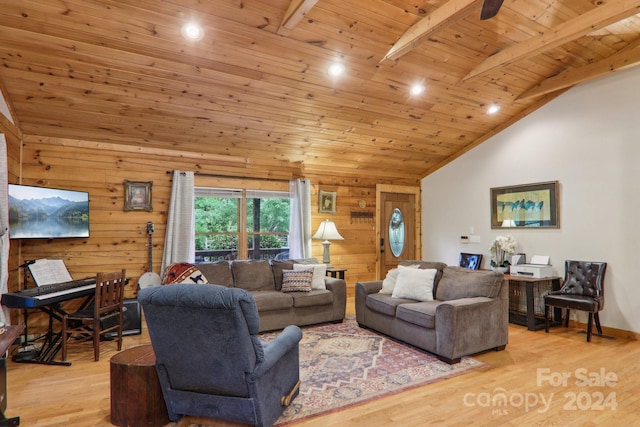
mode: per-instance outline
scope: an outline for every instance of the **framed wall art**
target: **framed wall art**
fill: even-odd
[[[143,211],[153,211],[152,202],[152,181],[142,182],[125,180],[124,183],[125,196],[124,207],[124,211],[134,211],[138,210]]]
[[[559,228],[558,190],[559,186],[558,181],[545,182],[505,187],[490,188],[491,215],[491,228]]]
[[[323,213],[336,214],[336,199],[337,193],[335,192],[319,191],[319,200],[318,204],[319,208],[319,213]]]

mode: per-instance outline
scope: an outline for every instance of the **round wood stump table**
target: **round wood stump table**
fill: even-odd
[[[145,344],[125,350],[113,356],[110,361],[111,397],[111,423],[119,427],[140,426],[163,426],[169,422],[168,416],[155,366],[155,356],[151,344]]]

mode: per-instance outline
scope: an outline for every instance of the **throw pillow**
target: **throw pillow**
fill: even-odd
[[[395,268],[388,271],[386,276],[382,284],[382,289],[378,292],[382,294],[392,295],[394,289],[396,285],[398,275],[401,269],[407,269],[409,268],[416,269],[420,267],[417,265],[411,265],[407,266],[399,265],[398,268]]]
[[[163,284],[193,283],[208,283],[207,279],[198,268],[191,264],[182,262],[183,263],[175,263],[171,265],[165,270]]]
[[[395,269],[388,270],[387,274],[384,280],[383,279],[382,287],[379,293],[384,294],[390,295],[392,294],[397,282],[397,278],[399,273],[399,268],[393,268]]]
[[[397,298],[404,298],[421,301],[433,301],[433,290],[434,280],[437,273],[437,269],[400,269],[398,276],[396,285],[391,296]]]
[[[282,287],[283,274],[283,270],[293,270],[293,261],[283,260],[271,260],[271,264],[273,276],[275,281],[275,289],[280,291]]]
[[[313,275],[313,269],[309,269],[303,270],[283,270],[283,275],[282,292],[310,292],[312,288],[311,286]]]
[[[294,264],[293,267],[294,270],[302,270],[312,268],[313,270],[313,277],[312,281],[311,286],[313,290],[325,290],[326,288],[325,282],[326,272],[327,267],[326,264]]]

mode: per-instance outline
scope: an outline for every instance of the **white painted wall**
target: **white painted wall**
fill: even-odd
[[[8,106],[4,97],[4,93],[0,90],[0,114],[4,115],[11,123],[15,125],[13,118],[11,114]]]
[[[483,253],[483,268],[489,268],[489,245],[498,234],[512,234],[519,243],[518,251],[527,253],[527,261],[533,255],[549,255],[557,274],[563,277],[565,259],[606,261],[608,265],[605,280],[605,308],[600,316],[602,325],[640,333],[640,66],[577,86],[504,131],[422,180],[423,226],[422,235],[423,259],[443,261],[451,265],[457,265],[459,252]],[[560,185],[559,206],[560,229],[511,229],[507,232],[490,228],[490,188],[558,180]],[[459,236],[473,234],[480,237],[481,243],[461,244]],[[580,315],[579,320],[584,322],[587,318]]]

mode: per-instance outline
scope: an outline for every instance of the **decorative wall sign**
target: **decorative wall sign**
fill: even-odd
[[[558,181],[547,182],[505,187],[491,188],[490,192],[491,202],[491,228],[559,228],[559,219],[557,198],[559,186]]]
[[[350,219],[352,224],[355,223],[372,223],[374,220],[374,212],[370,211],[353,211],[353,209],[350,213]]]
[[[336,214],[336,199],[337,193],[335,192],[319,191],[319,200],[318,204],[319,208],[319,213],[323,213]]]
[[[138,210],[143,211],[153,211],[152,202],[152,181],[142,182],[125,180],[124,183],[125,196],[124,205],[124,211],[134,211]]]

